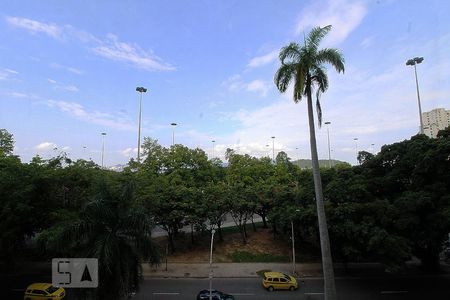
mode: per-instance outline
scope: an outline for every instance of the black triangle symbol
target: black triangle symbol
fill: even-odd
[[[92,281],[91,274],[90,276],[89,270],[87,266],[88,265],[86,265],[81,278],[81,281]]]

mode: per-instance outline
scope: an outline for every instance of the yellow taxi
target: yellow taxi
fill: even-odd
[[[65,297],[65,290],[62,288],[60,288],[52,286],[52,284],[48,283],[33,283],[27,287],[26,292],[25,290],[24,300],[34,300],[53,299],[57,300],[62,299]]]
[[[298,284],[295,278],[289,275],[283,273],[277,272],[266,272],[265,271],[264,276],[262,283],[263,286],[270,291],[272,291],[276,289],[283,290],[290,290],[292,291],[298,288]]]

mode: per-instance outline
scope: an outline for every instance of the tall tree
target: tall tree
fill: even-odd
[[[274,81],[281,94],[285,92],[292,81],[294,82],[293,97],[294,102],[297,103],[302,99],[302,96],[306,96],[309,121],[310,137],[310,142],[314,181],[318,218],[322,255],[322,261],[324,274],[325,294],[325,299],[330,300],[336,300],[336,294],[333,267],[329,241],[327,225],[323,201],[322,186],[318,158],[316,142],[313,110],[312,95],[313,89],[315,89],[316,95],[316,104],[319,126],[321,126],[322,116],[320,104],[320,96],[328,87],[328,79],[324,65],[326,63],[331,65],[335,68],[337,72],[344,72],[344,58],[338,49],[330,48],[318,49],[321,41],[331,29],[331,25],[323,27],[314,27],[304,41],[304,45],[300,45],[296,43],[291,43],[287,46],[282,48],[279,54],[281,65],[275,74]]]
[[[158,246],[151,238],[152,222],[141,207],[133,205],[132,184],[128,183],[121,191],[114,190],[105,184],[101,185],[98,196],[86,205],[75,219],[66,221],[43,232],[40,237],[40,241],[47,249],[54,250],[67,255],[80,255],[80,257],[94,257],[99,259],[99,288],[95,291],[98,299],[122,299],[138,288],[142,274],[142,262],[144,261],[154,264],[159,263],[160,257]]]
[[[0,129],[0,155],[9,155],[13,152],[14,146],[14,142],[13,135],[10,133],[5,129]]]

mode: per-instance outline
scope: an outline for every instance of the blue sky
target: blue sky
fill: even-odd
[[[255,156],[271,155],[271,136],[275,136],[275,151],[286,151],[291,158],[309,158],[309,136],[305,101],[294,105],[290,91],[281,95],[273,83],[273,76],[279,64],[277,55],[280,48],[292,41],[301,43],[312,26],[334,25],[332,31],[323,42],[323,47],[335,47],[343,52],[346,62],[345,74],[336,74],[332,68],[328,72],[331,87],[322,97],[323,120],[331,122],[330,133],[333,158],[355,163],[355,150],[378,151],[382,145],[408,139],[418,131],[419,121],[413,68],[405,66],[406,59],[422,55],[425,61],[417,67],[423,111],[450,106],[450,20],[446,15],[450,8],[449,1],[390,1],[338,0],[316,1],[235,1],[3,1],[0,10],[0,126],[14,134],[16,144],[15,153],[25,161],[38,154],[46,159],[63,150],[72,158],[92,159],[100,164],[102,141],[101,132],[105,132],[105,164],[109,166],[126,162],[136,155],[139,100],[135,88],[140,85],[149,89],[143,97],[142,135],[156,138],[164,147],[172,144],[172,122],[176,122],[175,141],[191,147],[200,147],[212,156],[212,140],[215,140],[215,155],[222,159],[227,146]],[[326,126],[317,131],[319,158],[328,157]]]

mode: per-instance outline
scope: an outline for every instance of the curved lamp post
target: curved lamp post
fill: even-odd
[[[415,78],[416,82],[416,86],[418,102],[419,113],[420,121],[420,133],[422,134],[424,133],[423,126],[422,114],[420,98],[418,81],[417,74],[416,65],[422,63],[423,59],[424,61],[423,57],[414,57],[416,58],[409,59],[406,63],[407,66],[414,66]]]
[[[147,89],[143,87],[138,87],[137,86],[136,91],[140,93],[139,102],[139,114],[138,137],[138,145],[137,162],[140,163],[140,139],[141,133],[140,135],[141,129],[141,122],[142,104],[142,94],[148,91],[147,90]]]
[[[177,123],[174,123],[174,122],[170,124],[172,127],[172,146],[176,145],[175,144],[175,128],[177,125]]]
[[[330,142],[329,127],[330,126],[327,126],[327,131],[328,143],[328,147],[329,161],[329,165],[330,169],[332,167],[331,164],[331,157]],[[332,122],[326,122],[323,124],[328,125],[332,124],[330,123]]]
[[[212,283],[213,275],[212,264],[213,246],[214,239],[215,229],[212,229],[211,234],[210,254],[210,260],[209,265],[210,263],[209,283],[209,299],[212,300]]]

